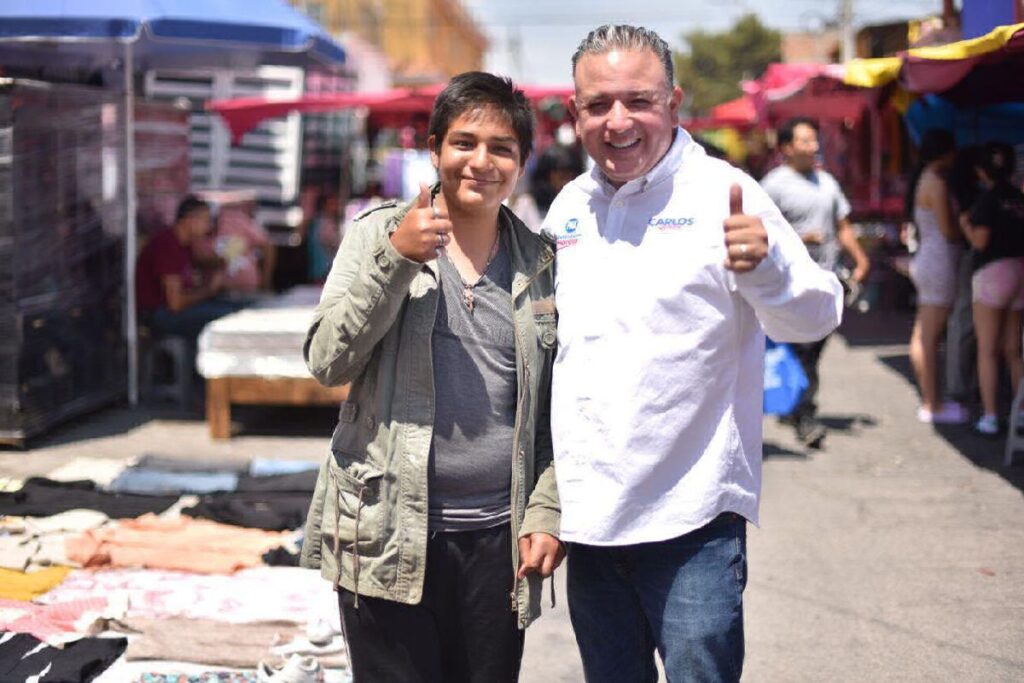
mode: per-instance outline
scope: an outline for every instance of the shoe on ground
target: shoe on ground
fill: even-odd
[[[260,662],[257,668],[257,683],[324,683],[324,674],[319,662],[315,657],[305,657],[295,654],[279,666],[273,667],[265,662]]]
[[[917,420],[923,423],[936,424],[962,424],[968,422],[968,415],[966,409],[958,403],[954,402],[945,402],[939,410],[934,412],[928,410],[922,406],[917,409]]]
[[[335,635],[334,628],[324,619],[318,618],[309,622],[305,630],[306,637],[313,645],[322,646],[329,644],[333,639]]]
[[[816,449],[821,447],[827,433],[827,428],[822,424],[813,418],[804,416],[797,421],[796,428],[796,438],[802,443],[812,448]]]
[[[980,417],[974,426],[974,430],[978,433],[987,436],[996,436],[999,432],[999,425],[997,417],[993,415],[987,414]]]

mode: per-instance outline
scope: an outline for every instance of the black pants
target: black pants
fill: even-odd
[[[518,680],[523,647],[523,633],[517,626],[516,613],[512,611],[513,572],[510,527],[504,524],[499,527],[477,531],[432,534],[428,542],[426,571],[423,596],[419,605],[409,605],[383,599],[360,596],[358,610],[354,605],[354,594],[342,589],[339,593],[340,610],[355,683],[513,683]]]
[[[821,355],[829,337],[817,341],[809,343],[794,343],[790,346],[801,365],[808,380],[808,386],[803,393],[799,402],[791,414],[796,419],[804,417],[815,417],[817,413],[816,397],[819,389],[819,372],[818,368]]]

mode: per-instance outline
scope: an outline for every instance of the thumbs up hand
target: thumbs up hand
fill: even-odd
[[[743,213],[742,187],[734,183],[730,188],[729,197],[729,216],[723,223],[725,235],[726,257],[724,265],[727,269],[739,273],[744,273],[753,270],[767,256],[768,246],[767,232],[760,218]]]
[[[446,211],[438,206],[432,206],[429,187],[421,184],[419,194],[414,205],[408,212],[390,238],[392,243],[402,256],[414,261],[423,263],[436,257],[450,240],[452,224]]]

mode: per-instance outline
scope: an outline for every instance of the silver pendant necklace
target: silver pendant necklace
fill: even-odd
[[[482,270],[478,279],[473,284],[469,283],[465,280],[455,264],[448,258],[459,278],[462,286],[462,293],[463,301],[470,313],[474,311],[475,297],[473,289],[483,278],[490,265],[497,254],[499,245],[500,233],[499,229],[492,244],[488,258]]]

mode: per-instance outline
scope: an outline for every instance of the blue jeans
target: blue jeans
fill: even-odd
[[[570,614],[588,683],[653,683],[658,680],[653,651],[659,652],[669,682],[696,681],[740,681],[744,652],[742,595],[746,582],[746,521],[734,513],[724,513],[703,528],[670,540],[626,546],[591,546],[572,543],[568,545],[568,593]]]
[[[219,318],[238,311],[245,307],[246,303],[218,298],[213,298],[195,304],[178,312],[173,312],[163,307],[142,315],[143,322],[162,334],[182,336],[190,340],[194,344],[202,329],[210,322]]]

